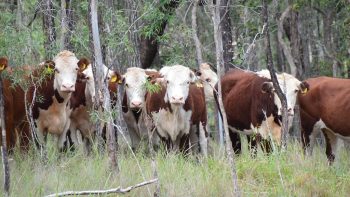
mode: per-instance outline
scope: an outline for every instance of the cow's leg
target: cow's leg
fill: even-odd
[[[331,131],[326,128],[323,128],[322,130],[324,134],[326,142],[326,154],[330,165],[332,165],[335,159],[336,155],[337,147],[337,143],[338,139],[336,135]]]
[[[205,127],[201,121],[199,124],[199,136],[200,150],[203,155],[203,156],[207,157],[208,155],[208,133],[206,129],[207,129],[206,126]]]
[[[234,153],[239,154],[241,154],[241,140],[239,134],[240,133],[234,132],[230,129],[229,130],[229,134],[232,145],[233,151],[234,149]],[[228,140],[227,138],[226,140]]]
[[[257,152],[257,141],[260,140],[256,138],[260,138],[259,137],[256,133],[256,135],[247,135],[247,139],[250,152],[250,153],[252,157],[252,158],[256,158]]]
[[[198,146],[199,142],[200,142],[199,137],[200,134],[198,133],[200,132],[199,129],[199,125],[191,125],[191,128],[189,134],[190,141],[189,142],[189,146],[192,153],[196,153],[200,152],[200,146]]]
[[[180,137],[177,137],[176,143],[177,145],[177,150],[180,150],[182,154],[183,153],[186,157],[190,152],[190,145],[189,147],[190,142],[190,138],[189,134],[186,134]]]

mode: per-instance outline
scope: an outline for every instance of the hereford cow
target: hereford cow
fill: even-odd
[[[192,135],[198,135],[200,147],[200,150],[206,157],[207,153],[207,139],[208,135],[206,130],[207,118],[204,89],[193,84],[195,81],[195,75],[189,68],[179,65],[168,67],[164,67],[159,71],[163,78],[159,79],[162,88],[161,88],[160,92],[152,93],[148,93],[146,97],[146,107],[148,115],[152,118],[153,124],[156,128],[159,135],[166,143],[168,149],[176,150],[180,149],[184,151],[188,150],[189,141]],[[192,142],[193,145],[198,142]],[[193,128],[195,127],[200,129]]]
[[[298,96],[301,114],[302,134],[302,142],[305,149],[310,146],[310,141],[311,143],[315,140],[316,132],[322,131],[326,140],[326,154],[330,164],[334,161],[336,154],[337,142],[339,138],[348,141],[350,140],[350,123],[347,118],[350,116],[350,111],[349,113],[350,106],[348,98],[350,99],[350,79],[343,79],[327,77],[318,77],[305,80],[310,84],[310,88],[307,94],[299,94]]]
[[[19,141],[20,148],[28,148],[28,144],[30,137],[28,126],[25,121],[25,111],[24,96],[24,92],[21,87],[17,84],[13,84],[11,80],[6,77],[2,76],[3,91],[4,105],[5,125],[6,129],[6,139],[8,150],[12,150]],[[8,75],[13,74],[14,70],[8,67],[8,60],[5,58],[0,58],[0,73],[6,70]],[[4,126],[0,122],[0,127]],[[15,128],[17,131],[16,133]]]
[[[90,145],[92,141],[92,137],[94,136],[94,126],[90,118],[90,111],[92,110],[95,94],[95,87],[94,78],[91,65],[87,59],[83,59],[80,63],[86,65],[87,67],[79,76],[76,85],[76,90],[71,96],[69,105],[72,111],[70,115],[70,124],[69,129],[73,143],[78,145],[77,131],[79,130],[84,140],[84,144],[87,151],[89,151]],[[117,91],[117,84],[119,80],[121,80],[119,73],[109,69],[103,64],[103,74],[107,79],[109,83],[108,86],[111,96],[111,102],[115,103],[117,98],[114,93]]]
[[[69,116],[71,111],[69,107],[67,107],[72,94],[75,90],[75,86],[78,73],[83,71],[86,67],[83,59],[79,61],[73,53],[69,51],[62,51],[56,55],[53,61],[46,61],[44,65],[37,69],[34,75],[35,78],[39,78],[41,83],[31,87],[30,92],[31,96],[34,92],[35,87],[37,88],[36,93],[36,97],[32,111],[33,111],[33,116],[37,129],[37,133],[40,143],[46,143],[46,137],[48,133],[54,134],[55,140],[59,139],[58,144],[61,148],[66,136],[65,131],[67,131],[70,124]],[[30,102],[32,101],[32,97],[30,97]]]
[[[133,150],[139,147],[140,143],[144,139],[148,139],[147,128],[145,124],[145,98],[147,90],[146,89],[146,82],[151,80],[152,78],[156,78],[160,76],[156,70],[146,70],[139,68],[135,67],[127,68],[127,72],[123,76],[123,82],[125,91],[123,95],[122,106],[123,116],[127,126],[132,145]],[[154,145],[157,146],[159,142],[158,136],[153,136],[152,139]]]
[[[209,101],[210,101],[214,100],[214,96],[213,92],[216,82],[217,84],[218,79],[217,74],[210,68],[213,66],[208,63],[202,63],[200,66],[198,71],[196,71],[196,75],[198,76],[202,83],[204,87],[205,95],[207,103]]]
[[[257,133],[259,138],[268,139],[271,137],[276,144],[280,146],[281,140],[281,103],[273,87],[268,71],[262,71],[257,73],[235,69],[228,72],[224,75],[221,81],[222,89],[222,95],[224,107],[226,111],[230,132],[230,136],[234,150],[238,153],[242,150],[238,133],[242,133],[247,135],[251,135]],[[297,93],[304,90],[307,86],[306,82],[301,82],[290,75],[284,73],[277,76],[283,92],[287,94],[288,112],[292,117],[294,113],[293,109],[295,104]],[[251,145],[255,147],[255,140],[251,141]]]

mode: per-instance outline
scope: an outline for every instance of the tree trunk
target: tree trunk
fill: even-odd
[[[160,28],[149,37],[141,36],[140,41],[140,57],[141,67],[144,68],[149,68],[152,64],[158,52],[158,46],[159,44],[157,40],[158,37],[163,35],[168,19],[166,18],[159,22],[161,23]],[[162,13],[166,15],[173,14],[178,6],[180,2],[179,0],[170,0],[170,2],[161,7],[160,10]]]
[[[272,54],[270,43],[269,26],[268,21],[267,0],[262,0],[263,5],[262,14],[263,22],[266,27],[265,35],[266,39],[266,51],[267,67],[270,72],[272,82],[278,96],[281,102],[282,106],[282,147],[286,148],[287,141],[288,137],[288,121],[287,106],[287,102],[286,97],[283,93],[278,83],[277,77],[275,72],[273,63]]]
[[[223,51],[224,69],[225,72],[229,70],[231,68],[235,68],[233,64],[232,65],[233,56],[234,48],[233,50],[232,39],[232,31],[231,27],[230,10],[229,6],[230,0],[221,0],[220,5],[221,9],[220,10],[220,16],[221,20],[220,24],[222,33]]]
[[[99,112],[108,113],[107,117],[109,117],[106,123],[107,148],[108,150],[109,166],[112,171],[118,173],[118,166],[116,152],[115,141],[115,137],[114,132],[111,121],[111,116],[110,95],[108,90],[108,86],[106,80],[103,75],[103,69],[102,54],[100,40],[98,22],[98,18],[97,9],[98,1],[94,0],[89,0],[89,17],[90,39],[90,45],[93,52],[92,57],[92,66],[95,79],[95,97],[94,106],[95,112]],[[96,129],[98,133],[99,145],[101,151],[103,142],[102,137],[103,127],[97,120]],[[100,98],[103,97],[103,104],[100,103]],[[102,90],[102,92],[99,91]]]
[[[56,35],[54,19],[53,5],[52,0],[44,0],[43,5],[43,29],[45,37],[44,47],[45,49],[45,58],[47,59],[51,59],[54,57],[55,53],[55,49]]]
[[[8,161],[6,138],[6,134],[5,115],[4,105],[3,86],[2,77],[0,74],[0,121],[2,122],[0,122],[2,137],[2,142],[1,146],[2,158],[4,177],[4,192],[6,197],[10,196],[10,171]]]
[[[130,26],[129,37],[134,46],[133,49],[134,49],[134,53],[133,54],[128,56],[130,67],[141,67],[140,55],[140,51],[138,46],[140,45],[140,41],[137,35],[138,28],[137,17],[137,2],[132,0],[128,0],[127,2],[128,12],[128,17]]]
[[[201,48],[201,43],[198,36],[197,31],[197,9],[199,2],[199,0],[195,0],[193,3],[192,13],[191,16],[192,24],[193,38],[195,43],[197,59],[197,65],[199,66],[203,61],[202,53]]]
[[[238,184],[238,179],[236,171],[234,155],[232,148],[232,143],[230,140],[227,120],[226,113],[223,104],[221,91],[221,77],[224,73],[224,69],[223,48],[223,40],[222,33],[220,27],[221,16],[220,7],[220,0],[217,0],[215,5],[210,5],[213,7],[211,13],[212,11],[212,17],[214,29],[214,34],[216,57],[217,68],[218,82],[218,90],[217,97],[219,105],[220,110],[222,115],[225,134],[226,142],[226,153],[230,163],[233,188],[234,188],[234,192],[233,196],[242,196]]]
[[[73,20],[73,14],[71,6],[71,0],[61,0],[61,41],[60,46],[61,50],[73,50],[73,48],[70,41],[72,33],[74,27]]]

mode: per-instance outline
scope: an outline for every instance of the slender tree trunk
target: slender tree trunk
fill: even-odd
[[[272,54],[270,43],[269,27],[268,20],[267,0],[262,0],[263,5],[262,14],[263,22],[266,27],[265,35],[266,39],[266,50],[267,68],[269,69],[274,88],[281,102],[282,106],[282,147],[286,148],[286,146],[288,138],[288,121],[287,106],[287,102],[286,97],[283,93],[278,83],[277,77],[275,72],[273,63]]]
[[[22,26],[23,22],[23,5],[22,0],[18,0],[17,2],[17,6],[16,19],[16,24],[19,29]]]
[[[218,91],[217,96],[220,110],[222,114],[224,128],[226,141],[226,153],[229,160],[230,165],[231,169],[232,182],[234,190],[234,196],[241,196],[241,194],[238,183],[238,179],[236,171],[234,154],[232,148],[232,143],[230,140],[227,120],[226,113],[223,104],[221,91],[221,77],[224,73],[223,44],[222,33],[220,28],[221,14],[219,6],[220,5],[220,0],[216,0],[216,6],[212,5],[212,17],[214,29],[214,36],[216,52],[217,73],[218,77]]]
[[[97,0],[89,0],[89,25],[91,34],[90,41],[91,48],[93,52],[92,57],[92,65],[93,71],[95,78],[95,100],[94,105],[95,111],[100,112],[107,113],[108,120],[106,122],[106,128],[107,144],[109,163],[110,169],[118,174],[118,167],[116,151],[115,142],[115,137],[114,132],[111,121],[111,116],[110,95],[108,90],[108,86],[106,80],[103,75],[103,67],[101,46],[99,33],[97,8],[98,2]],[[102,138],[103,126],[97,123],[96,128],[98,135],[100,150],[103,142]],[[103,97],[103,104],[100,103],[100,98]],[[100,90],[102,90],[102,95],[100,91]]]
[[[0,122],[2,137],[2,142],[1,146],[2,158],[4,177],[4,193],[6,197],[10,196],[10,171],[8,161],[6,138],[6,134],[5,115],[4,105],[3,86],[2,77],[0,74],[0,121],[2,122]]]
[[[139,49],[140,41],[137,35],[138,24],[137,19],[137,4],[139,4],[135,1],[129,0],[127,1],[128,13],[128,17],[131,31],[130,29],[129,34],[129,38],[132,42],[134,46],[133,48],[134,50],[133,54],[128,57],[129,60],[128,61],[130,65],[130,67],[141,67],[140,51]]]
[[[193,38],[195,43],[197,59],[197,65],[199,66],[203,61],[202,53],[201,48],[201,43],[198,36],[197,31],[197,9],[199,2],[199,0],[195,0],[193,3],[193,5],[191,17],[192,21],[191,20],[193,34]]]
[[[46,59],[51,59],[53,58],[55,53],[56,35],[54,19],[54,10],[52,0],[44,0],[43,5],[43,29],[45,37],[44,47],[46,52],[45,55]]]
[[[74,27],[73,20],[73,14],[71,6],[71,0],[61,0],[61,39],[60,46],[61,50],[73,50],[73,48],[70,41],[72,33]]]
[[[226,72],[231,68],[235,68],[235,67],[232,63],[233,57],[233,53],[234,51],[232,43],[232,28],[231,30],[232,24],[231,26],[230,10],[229,5],[231,0],[221,0],[220,3],[221,10],[220,11],[220,16],[221,20],[220,24],[222,33],[223,49],[224,70]]]

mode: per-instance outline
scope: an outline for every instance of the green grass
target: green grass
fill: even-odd
[[[242,155],[236,158],[236,164],[240,187],[244,196],[348,196],[350,192],[350,168],[349,155],[346,151],[341,150],[336,161],[333,166],[328,166],[326,157],[322,148],[315,147],[313,155],[309,157],[303,156],[299,143],[289,143],[287,151],[267,156],[260,151],[255,159],[251,158],[246,147]],[[99,155],[95,152],[86,157],[80,150],[73,154],[58,154],[54,149],[49,147],[48,164],[43,164],[39,156],[31,151],[25,154],[16,152],[11,158],[10,164],[11,172],[11,196],[42,196],[52,193],[73,190],[87,190],[112,188],[120,186],[125,187],[144,181],[136,161],[124,144],[118,157],[120,170],[120,175],[114,175],[108,171],[107,155]],[[164,151],[158,151],[157,156],[158,172],[161,185],[161,196],[232,196],[232,184],[228,162],[223,156],[223,150],[212,142],[210,157],[206,159],[190,156],[186,158],[178,154],[164,154]],[[147,154],[140,151],[136,155],[146,180],[152,179],[151,162]],[[125,196],[149,196],[147,186],[131,191]],[[149,189],[152,193],[155,188],[152,184]],[[3,181],[1,169],[1,186]]]

